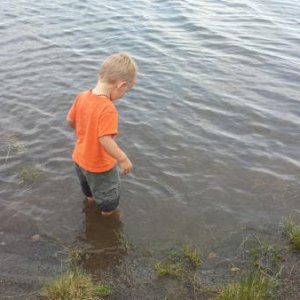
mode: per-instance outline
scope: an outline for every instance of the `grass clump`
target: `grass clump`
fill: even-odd
[[[101,299],[111,294],[111,290],[108,286],[104,285],[96,285],[93,280],[92,276],[82,273],[78,271],[70,271],[62,275],[56,279],[52,281],[45,284],[42,291],[42,295],[46,297],[46,299],[51,300],[92,300]]]
[[[78,264],[83,260],[87,258],[88,258],[88,254],[81,250],[74,247],[69,247],[68,249],[67,247],[68,254],[68,258],[70,265],[71,269],[74,268],[76,269]]]
[[[19,176],[23,184],[28,184],[32,183],[37,179],[43,174],[43,171],[40,169],[34,166],[26,166],[22,168],[19,173]]]
[[[300,226],[295,224],[295,222],[290,218],[286,220],[285,219],[283,226],[283,231],[284,235],[288,238],[289,243],[294,249],[299,251],[300,249]]]
[[[281,250],[277,247],[275,245],[271,245],[266,243],[261,243],[259,246],[252,248],[250,252],[251,256],[252,266],[256,268],[258,270],[262,272],[266,273],[270,275],[273,275],[279,271],[280,271],[282,259]]]
[[[177,277],[178,276],[183,272],[183,268],[181,264],[180,263],[174,264],[170,264],[166,263],[164,264],[160,262],[159,262],[155,264],[154,269],[156,271],[157,275],[161,277],[166,276],[173,276]]]
[[[185,246],[184,244],[182,251],[183,249],[183,254],[184,258],[186,258],[191,264],[194,268],[196,268],[200,266],[201,264],[200,254],[198,250],[195,248],[193,248],[186,244]]]
[[[115,234],[117,238],[119,245],[120,249],[126,253],[127,253],[131,250],[133,246],[132,245],[128,240],[125,234],[119,231],[115,231]]]
[[[214,300],[267,300],[272,299],[272,291],[274,283],[269,277],[264,276],[261,274],[256,272],[252,272],[238,282],[229,284],[222,289],[219,294]]]
[[[7,144],[8,148],[5,160],[5,164],[10,159],[11,155],[15,155],[20,154],[24,151],[25,147],[24,145],[19,139],[16,134],[9,134],[5,135],[5,143]]]
[[[186,244],[179,248],[171,249],[163,261],[164,262],[159,262],[155,264],[154,269],[159,276],[172,276],[177,277],[183,273],[187,275],[193,270],[200,266],[201,262],[200,255],[199,251],[195,248],[190,247],[190,246]]]

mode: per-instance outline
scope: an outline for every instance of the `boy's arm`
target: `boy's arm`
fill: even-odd
[[[66,119],[66,120],[68,124],[71,128],[75,129],[75,121],[73,121],[68,115]]]
[[[133,166],[131,162],[125,153],[120,148],[115,141],[110,135],[106,135],[99,138],[99,141],[102,145],[108,154],[110,155],[117,160],[120,166],[121,170],[121,175],[125,175],[132,171]]]
[[[66,121],[69,126],[74,129],[75,129],[76,123],[75,125],[76,108],[76,104],[79,97],[80,96],[77,96],[74,101],[72,105],[67,114]]]

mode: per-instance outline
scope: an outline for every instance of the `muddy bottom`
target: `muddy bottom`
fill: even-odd
[[[70,268],[70,263],[76,261],[76,265],[84,271],[95,276],[97,280],[111,287],[112,293],[107,299],[115,300],[132,299],[214,299],[219,289],[229,282],[237,281],[253,267],[253,248],[260,254],[259,266],[267,275],[278,278],[278,285],[275,299],[300,299],[300,288],[298,284],[300,277],[300,255],[289,248],[279,225],[267,225],[258,227],[244,226],[231,233],[220,242],[212,243],[208,245],[190,240],[181,241],[161,240],[147,244],[137,243],[130,238],[124,229],[123,217],[102,217],[93,204],[88,206],[85,202],[83,206],[85,217],[85,225],[73,242],[68,241],[40,232],[34,223],[26,222],[26,216],[16,212],[12,209],[1,210],[0,249],[1,270],[0,275],[0,299],[44,299],[41,295],[41,288],[44,282],[56,277]],[[187,246],[198,251],[201,259],[200,265],[195,266],[182,256],[183,250]],[[156,265],[179,265],[177,273],[164,276],[159,275]],[[276,250],[278,254],[275,261],[273,254]]]

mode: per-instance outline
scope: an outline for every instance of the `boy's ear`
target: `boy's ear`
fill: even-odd
[[[127,81],[120,81],[117,86],[118,89],[123,87],[126,86],[127,86]]]

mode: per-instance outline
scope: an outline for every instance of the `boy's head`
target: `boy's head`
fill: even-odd
[[[110,56],[104,61],[100,68],[99,73],[99,79],[101,83],[106,85],[110,87],[112,92],[114,92],[114,98],[116,99],[122,97],[126,91],[130,90],[134,85],[136,80],[137,74],[137,67],[135,62],[132,57],[128,54],[124,52],[120,53],[117,53]]]

